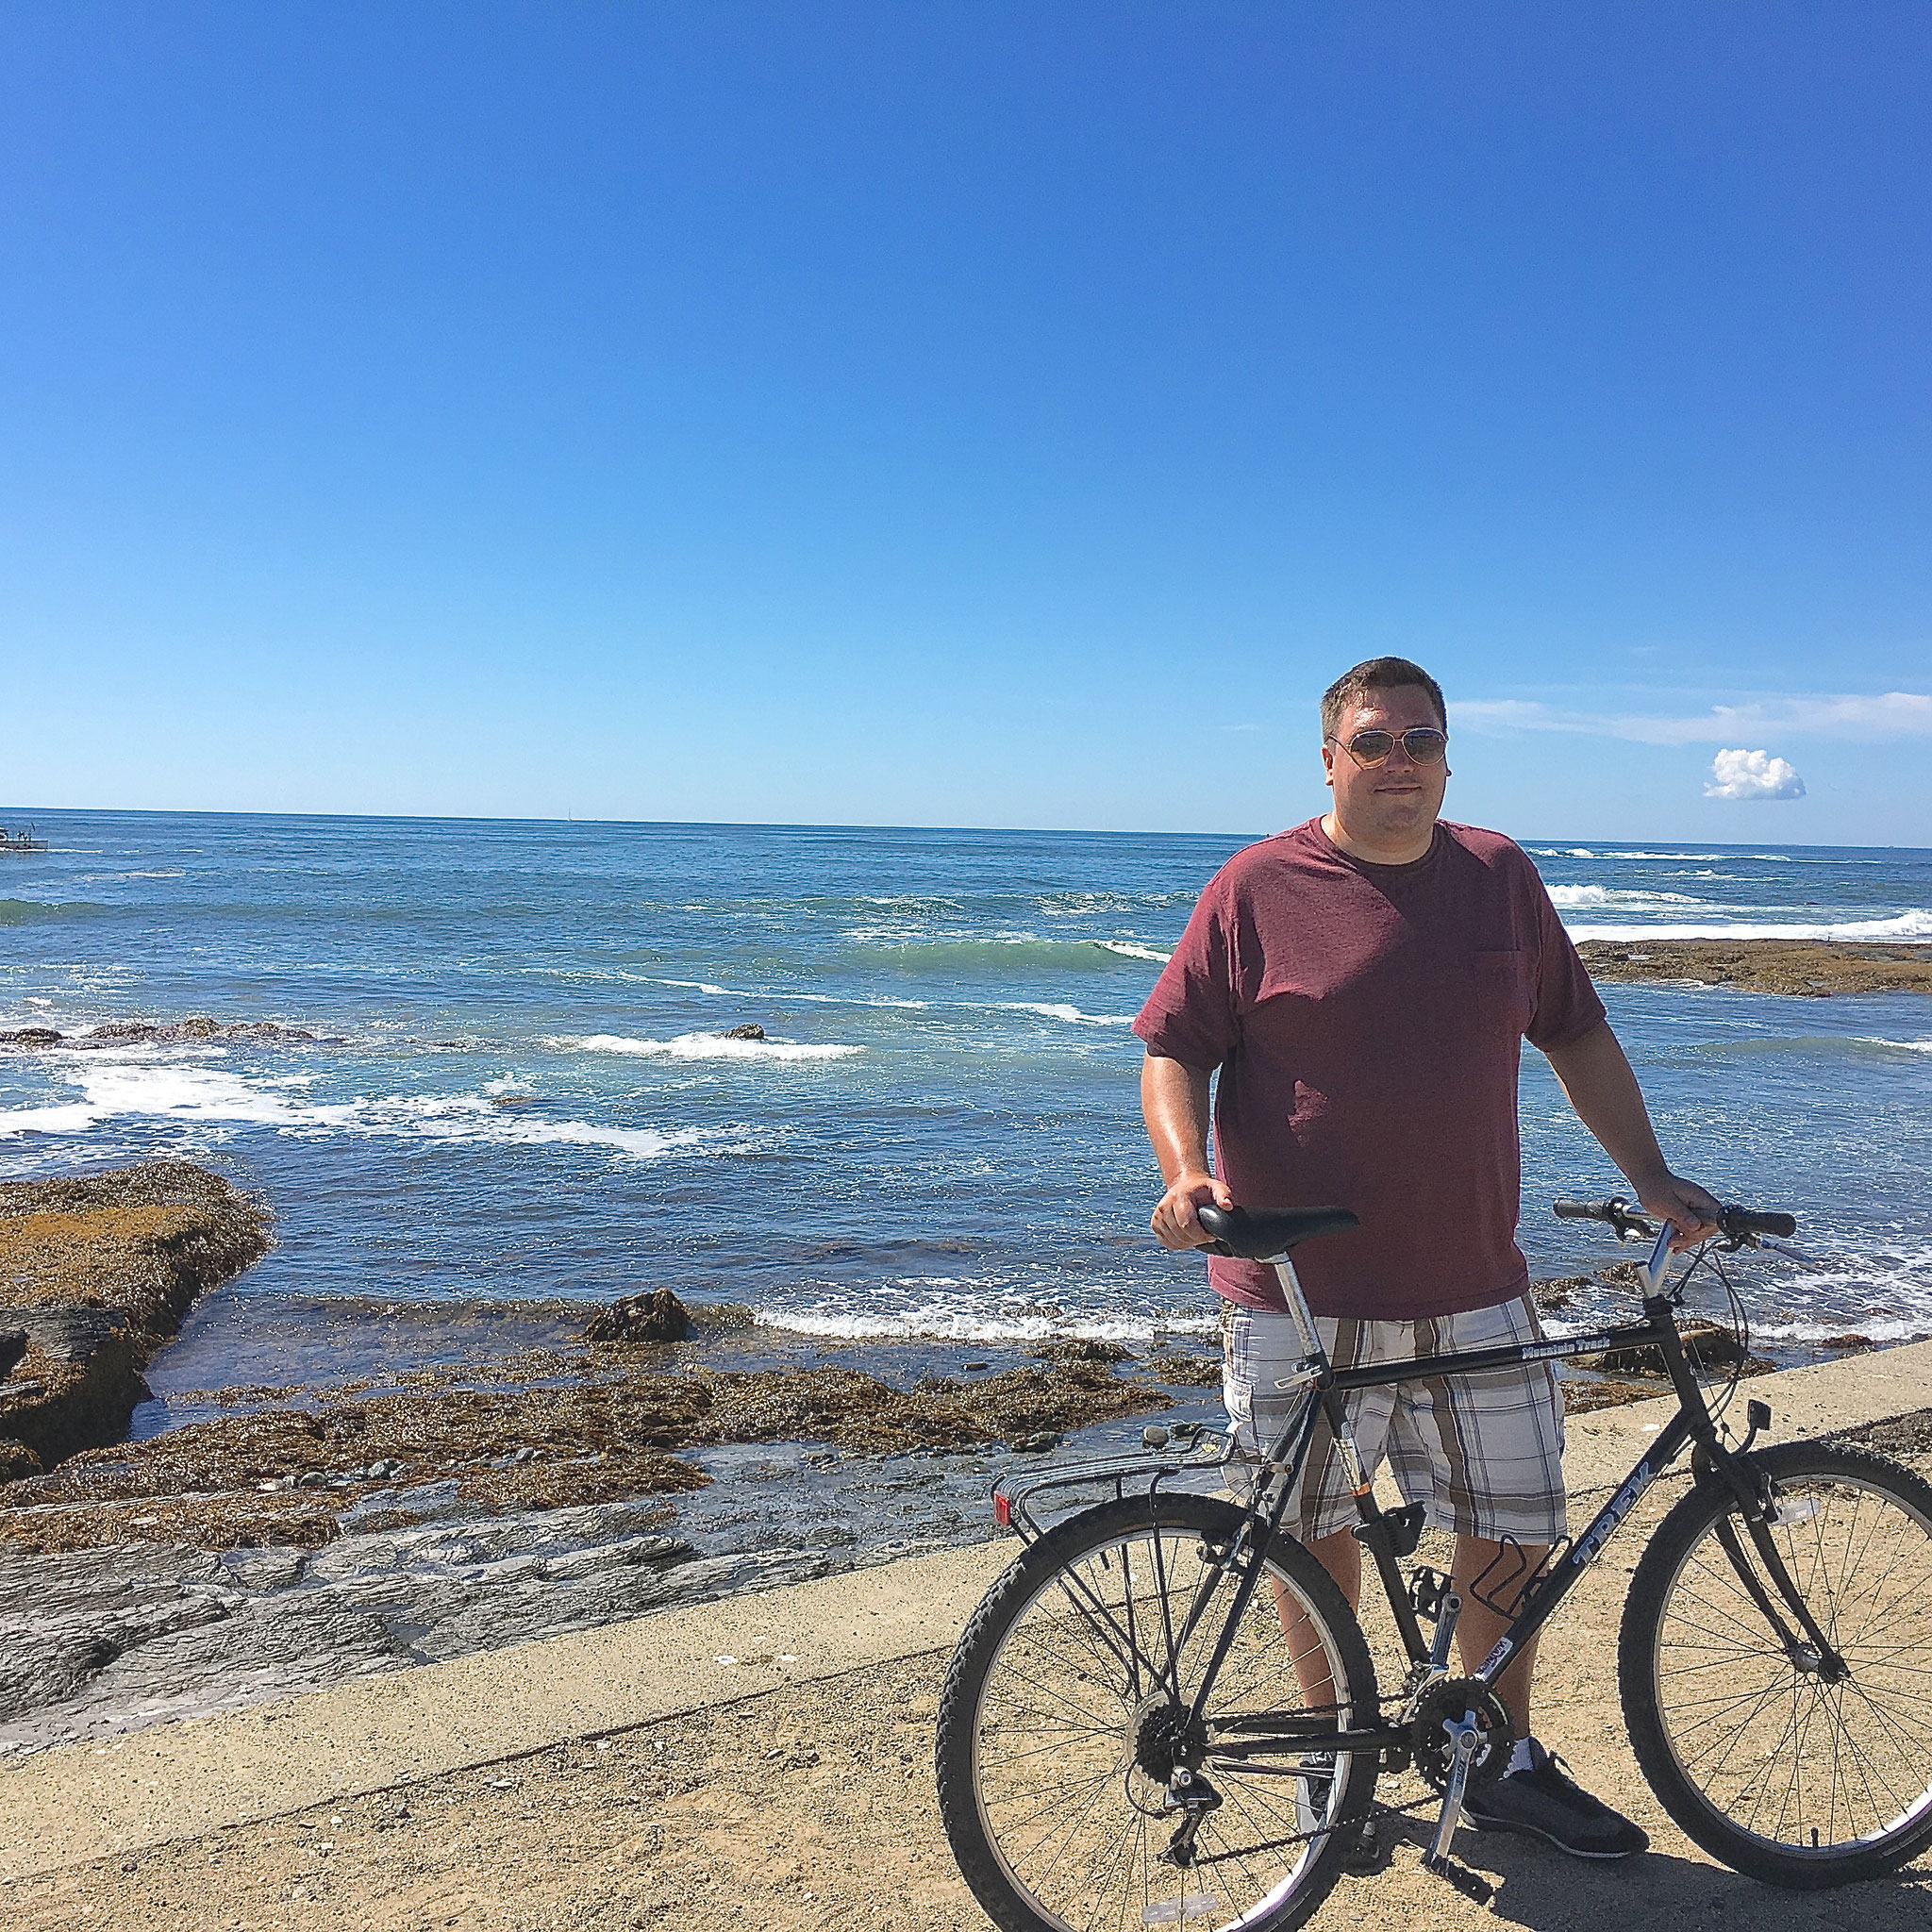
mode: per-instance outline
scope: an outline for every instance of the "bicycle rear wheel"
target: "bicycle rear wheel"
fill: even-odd
[[[1816,1889],[1880,1875],[1932,1843],[1932,1486],[1891,1460],[1855,1448],[1792,1442],[1750,1457],[1773,1480],[1779,1499],[1771,1534],[1790,1577],[1849,1674],[1832,1684],[1801,1641],[1789,1646],[1753,1598],[1718,1534],[1728,1523],[1755,1578],[1789,1628],[1797,1626],[1754,1548],[1736,1499],[1716,1484],[1700,1484],[1665,1516],[1634,1575],[1620,1632],[1619,1674],[1624,1712],[1642,1773],[1673,1818],[1694,1841],[1737,1871],[1789,1889]]]
[[[1304,1766],[1301,1745],[1352,1723],[1373,1723],[1379,1709],[1373,1665],[1355,1616],[1315,1558],[1285,1538],[1271,1556],[1197,1726],[1187,1721],[1208,1657],[1224,1627],[1237,1579],[1214,1567],[1245,1519],[1221,1499],[1179,1493],[1105,1504],[1073,1518],[1029,1547],[988,1593],[960,1638],[941,1704],[937,1745],[941,1814],[963,1875],[1001,1932],[1093,1932],[1165,1924],[1284,1932],[1307,1920],[1329,1892],[1374,1790],[1375,1760],[1342,1756],[1327,1770]],[[1166,1772],[1185,1762],[1220,1800],[1204,1817],[1187,1864],[1163,1858],[1180,1821]],[[1310,1706],[1294,1671],[1294,1657],[1319,1657],[1333,1687]],[[1291,1646],[1276,1599],[1298,1632]],[[1289,1745],[1278,1734],[1300,1724]]]

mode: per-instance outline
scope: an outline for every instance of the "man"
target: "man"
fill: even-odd
[[[1669,1170],[1605,1010],[1526,855],[1503,836],[1438,821],[1449,773],[1444,703],[1437,682],[1408,659],[1383,657],[1355,667],[1324,695],[1322,756],[1333,799],[1328,814],[1241,851],[1209,883],[1134,1028],[1145,1044],[1142,1109],[1166,1186],[1151,1226],[1171,1250],[1204,1244],[1196,1206],[1350,1207],[1361,1225],[1300,1248],[1296,1270],[1337,1366],[1518,1342],[1538,1333],[1515,1232],[1521,1205],[1516,1078],[1523,1037],[1546,1054],[1572,1105],[1651,1213],[1673,1223],[1679,1247],[1712,1230],[1717,1203]],[[1560,1396],[1547,1363],[1500,1373],[1357,1392],[1348,1412],[1366,1464],[1391,1457],[1405,1495],[1457,1539],[1454,1571],[1465,1603],[1457,1633],[1466,1670],[1487,1657],[1507,1623],[1468,1588],[1492,1565],[1488,1594],[1517,1567],[1502,1540],[1521,1544],[1530,1574],[1565,1529]],[[1504,1777],[1470,1793],[1473,1824],[1539,1837],[1579,1857],[1622,1857],[1648,1844],[1642,1830],[1576,1787],[1530,1734],[1531,1644],[1500,1681],[1517,1730]],[[1274,1386],[1301,1354],[1271,1269],[1216,1257],[1208,1275],[1224,1300],[1224,1391],[1239,1451],[1251,1457],[1279,1430],[1288,1400]],[[1284,1517],[1354,1603],[1360,1589],[1353,1499],[1324,1424]],[[1209,1079],[1214,1070],[1214,1172],[1208,1159]]]

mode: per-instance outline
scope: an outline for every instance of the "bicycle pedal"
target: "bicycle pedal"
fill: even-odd
[[[1451,1857],[1438,1857],[1432,1854],[1425,1854],[1421,1861],[1424,1869],[1447,1881],[1454,1889],[1478,1905],[1487,1907],[1494,1901],[1495,1888],[1474,1872]]]

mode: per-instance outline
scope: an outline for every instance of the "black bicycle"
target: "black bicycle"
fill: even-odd
[[[1288,1257],[1299,1241],[1356,1224],[1345,1210],[1199,1212],[1218,1249],[1274,1265],[1306,1355],[1283,1388],[1306,1391],[1260,1464],[1244,1505],[1175,1486],[1229,1459],[1231,1444],[1205,1454],[1199,1431],[1147,1431],[1158,1456],[1067,1464],[995,1489],[995,1515],[1027,1543],[969,1620],[948,1674],[937,1730],[942,1819],[964,1878],[1001,1932],[1084,1932],[1168,1924],[1279,1932],[1306,1922],[1330,1890],[1368,1816],[1378,1774],[1416,1769],[1441,1798],[1426,1864],[1471,1884],[1449,1853],[1470,1785],[1501,1774],[1512,1727],[1495,1684],[1664,1471],[1688,1449],[1693,1484],[1655,1528],[1630,1583],[1617,1652],[1622,1706],[1641,1771],[1672,1818],[1715,1858],[1771,1884],[1810,1890],[1889,1873],[1932,1842],[1932,1486],[1893,1461],[1857,1448],[1807,1441],[1754,1447],[1772,1415],[1754,1399],[1741,1441],[1722,1424],[1738,1379],[1707,1397],[1676,1321],[1686,1285],[1702,1274],[1723,1283],[1741,1342],[1744,1318],[1724,1257],[1796,1230],[1791,1217],[1730,1208],[1673,1285],[1669,1230],[1616,1200],[1555,1208],[1655,1241],[1642,1274],[1641,1319],[1603,1331],[1374,1368],[1331,1367]],[[1357,1619],[1318,1562],[1279,1525],[1295,1475],[1324,1416],[1345,1458],[1354,1453],[1342,1398],[1365,1387],[1637,1346],[1652,1351],[1677,1391],[1678,1409],[1584,1532],[1530,1567],[1468,1586],[1513,1622],[1473,1676],[1449,1669],[1459,1592],[1425,1565],[1402,1574],[1423,1532],[1421,1506],[1384,1511],[1361,1483],[1356,1535],[1374,1563],[1407,1657],[1400,1690],[1383,1692]],[[1112,1496],[1047,1526],[1040,1510],[1098,1483]]]

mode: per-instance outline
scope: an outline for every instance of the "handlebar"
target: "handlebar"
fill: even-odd
[[[1631,1233],[1647,1239],[1656,1236],[1658,1223],[1620,1195],[1597,1204],[1566,1199],[1552,1203],[1552,1211],[1560,1218],[1596,1220],[1610,1225],[1622,1240]],[[1721,1208],[1716,1222],[1723,1235],[1735,1246],[1753,1244],[1759,1236],[1788,1239],[1796,1233],[1796,1217],[1784,1212],[1751,1210],[1736,1205]]]

